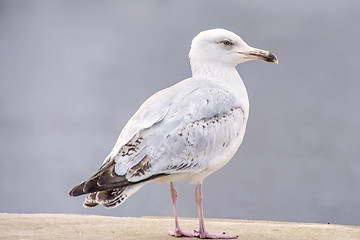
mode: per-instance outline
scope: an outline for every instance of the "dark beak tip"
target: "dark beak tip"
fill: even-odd
[[[278,64],[278,60],[276,56],[272,53],[269,53],[269,55],[266,59],[266,62],[272,62]]]

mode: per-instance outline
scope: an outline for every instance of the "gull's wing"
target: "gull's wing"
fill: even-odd
[[[71,191],[76,195],[131,185],[176,173],[199,172],[207,168],[209,163],[210,156],[215,157],[220,156],[222,151],[226,151],[226,147],[238,136],[241,128],[245,128],[246,122],[243,110],[242,106],[236,105],[236,98],[224,89],[203,79],[190,78],[157,93],[146,101],[129,121],[121,133],[112,151],[106,159],[102,167],[92,178],[76,187],[79,191]]]

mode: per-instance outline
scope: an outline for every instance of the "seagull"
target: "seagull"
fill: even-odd
[[[168,233],[176,237],[189,237],[225,239],[234,239],[238,236],[208,233],[205,229],[202,202],[203,198],[202,189],[203,180],[208,176],[221,168],[233,157],[243,140],[249,113],[249,100],[245,86],[235,67],[239,64],[251,60],[261,60],[278,63],[276,56],[271,52],[251,47],[233,32],[223,29],[211,29],[199,33],[192,41],[189,56],[192,73],[191,77],[158,92],[144,102],[122,130],[111,152],[105,159],[99,170],[87,180],[76,186],[70,191],[69,196],[76,196],[87,194],[83,206],[88,207],[94,207],[100,204],[109,208],[122,204],[125,200],[149,182],[164,183],[170,183],[170,191],[175,221],[175,230]],[[196,185],[195,196],[199,219],[199,231],[183,231],[179,225],[176,205],[177,193],[174,186],[174,181],[187,180]]]

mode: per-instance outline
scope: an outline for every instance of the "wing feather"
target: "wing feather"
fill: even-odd
[[[221,155],[220,146],[225,152],[227,145],[236,138],[240,131],[244,130],[247,118],[242,106],[238,104],[235,97],[225,89],[217,85],[198,78],[192,78],[183,81],[169,88],[163,90],[150,97],[139,109],[124,127],[113,149],[99,170],[88,180],[71,189],[70,195],[75,196],[87,193],[96,192],[112,189],[117,189],[141,183],[176,173],[193,173],[200,172],[209,167],[209,161],[217,155]],[[245,121],[237,121],[241,118]]]
[[[185,172],[199,172],[207,168],[209,161],[209,154],[215,154],[214,147],[221,147],[225,151],[230,142],[235,139],[241,130],[246,124],[246,117],[242,107],[236,103],[236,99],[227,91],[215,85],[208,85],[201,87],[197,84],[181,95],[177,94],[168,98],[169,106],[164,116],[149,128],[141,129],[130,142],[135,142],[140,139],[141,144],[137,145],[132,143],[129,145],[136,145],[134,149],[142,149],[129,158],[123,156],[124,151],[113,152],[116,162],[116,173],[125,174],[126,179],[131,182],[135,182],[146,179],[155,174],[169,174]],[[130,144],[128,144],[121,147],[121,149]],[[138,170],[134,174],[134,168]],[[237,122],[238,119],[245,120]],[[151,102],[156,105],[156,101]],[[222,153],[219,150],[218,155]]]

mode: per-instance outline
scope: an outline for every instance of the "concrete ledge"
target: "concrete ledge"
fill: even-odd
[[[109,240],[120,239],[152,239],[161,240],[163,239],[172,240],[176,238],[167,235],[168,230],[173,230],[173,219],[169,217],[147,217],[135,218],[111,217],[88,215],[54,214],[14,214],[0,213],[0,240],[40,240],[63,239]],[[277,222],[237,220],[206,219],[206,227],[209,232],[221,232],[225,231],[228,234],[239,235],[239,240],[245,239],[258,240],[279,240],[320,239],[318,240],[337,239],[360,239],[360,227],[328,224],[316,224]],[[181,218],[180,223],[181,227],[185,230],[197,229],[198,225],[197,219]]]

